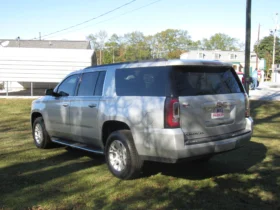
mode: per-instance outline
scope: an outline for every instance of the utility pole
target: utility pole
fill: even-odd
[[[258,34],[257,45],[256,52],[257,50],[256,55],[256,67],[258,70],[258,59],[259,61],[258,54],[258,47],[259,43],[260,31],[260,25],[259,23],[258,30]]]
[[[39,40],[41,40],[41,32],[39,32]]]
[[[114,45],[113,47],[113,64],[114,62]]]
[[[18,43],[18,47],[20,48],[20,37],[19,36],[16,38]]]
[[[99,60],[99,65],[102,65],[102,59],[101,58],[102,56],[101,47],[99,51],[100,55]]]
[[[274,38],[273,47],[273,51],[272,66],[272,80],[273,82],[277,82],[276,79],[277,81],[276,77],[277,79],[277,75],[275,71],[275,51],[276,39],[276,35],[278,28],[278,13],[276,13],[275,16],[276,20],[275,18],[276,25],[274,31]]]
[[[250,53],[251,35],[251,0],[247,0],[246,9],[246,32],[245,41],[246,39],[245,46],[245,88],[248,95],[249,95],[249,85],[250,79],[249,75],[250,63]]]

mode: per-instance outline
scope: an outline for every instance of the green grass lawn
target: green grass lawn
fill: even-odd
[[[103,157],[75,150],[67,150],[63,147],[58,147],[46,150],[37,149],[33,143],[29,118],[31,100],[16,100],[0,99],[0,209],[208,209],[280,209],[280,102],[267,102],[255,101],[251,102],[251,113],[255,120],[255,131],[251,142],[241,149],[216,156],[210,162],[205,164],[183,163],[175,165],[154,163],[150,162],[145,165],[143,174],[139,179],[130,181],[122,181],[112,176],[108,170]]]

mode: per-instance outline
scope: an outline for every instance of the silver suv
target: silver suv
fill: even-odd
[[[132,179],[138,176],[145,160],[173,163],[187,159],[209,160],[213,155],[238,148],[250,140],[253,130],[253,121],[250,114],[248,97],[237,75],[231,65],[217,61],[183,60],[162,60],[142,62],[122,63],[90,67],[71,73],[54,89],[46,89],[46,95],[32,102],[31,121],[35,145],[39,148],[46,148],[56,143],[105,155],[108,167],[112,174],[121,179]]]

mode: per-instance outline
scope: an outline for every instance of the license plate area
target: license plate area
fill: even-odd
[[[211,119],[219,119],[224,118],[224,109],[221,107],[217,108],[215,108],[211,114]]]

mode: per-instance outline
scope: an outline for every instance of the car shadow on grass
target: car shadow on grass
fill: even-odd
[[[271,162],[264,161],[267,151],[267,149],[262,143],[250,142],[242,148],[230,152],[218,155],[214,157],[207,163],[202,164],[192,163],[168,164],[147,162],[144,167],[143,177],[147,180],[148,184],[140,190],[128,195],[124,198],[103,204],[108,209],[118,209],[127,208],[128,204],[133,204],[144,198],[145,200],[142,207],[144,209],[237,209],[280,209],[280,203],[276,196],[280,193],[278,184],[280,157],[273,154]],[[106,195],[101,199],[106,201]],[[96,200],[95,203],[101,202],[101,200]],[[165,207],[156,207],[161,205]],[[173,183],[176,183],[174,187]]]
[[[254,142],[248,142],[244,147],[225,153],[215,156],[207,162],[201,163],[194,161],[192,161],[174,164],[157,163],[151,162],[146,162],[143,169],[143,177],[148,177],[160,173],[164,175],[180,178],[195,180],[199,180],[227,174],[243,172],[258,163],[262,162],[266,155],[267,149],[263,144]]]
[[[144,168],[143,176],[140,183],[147,183],[138,190],[135,186],[133,193],[125,194],[109,201],[108,198],[113,196],[105,193],[94,201],[95,207],[109,209],[134,209],[133,205],[141,203],[140,209],[243,209],[280,209],[280,202],[277,195],[280,193],[279,187],[279,156],[275,155],[271,155],[272,161],[264,161],[267,150],[263,144],[251,142],[244,147],[234,151],[216,156],[207,163],[203,164],[186,163],[176,164],[163,164],[147,162]],[[118,189],[119,182],[112,187]]]

